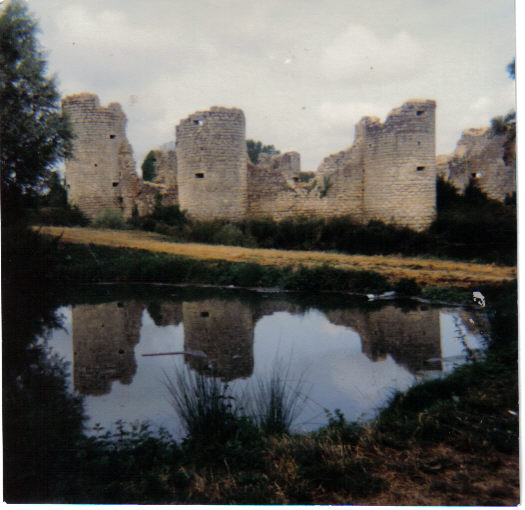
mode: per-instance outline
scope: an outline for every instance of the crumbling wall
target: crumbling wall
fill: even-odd
[[[365,117],[357,126],[354,144],[347,149],[326,157],[319,166],[315,181],[304,185],[294,184],[277,168],[248,166],[249,184],[249,215],[257,217],[267,216],[277,220],[294,215],[336,216],[349,214],[359,221],[377,219],[420,230],[427,228],[435,216],[436,197],[435,126],[435,101],[410,101],[391,112],[384,124],[378,119]]]
[[[424,101],[409,101],[391,112],[383,125],[378,119],[365,117],[358,125],[359,137],[363,137],[364,149],[363,211],[366,220],[376,219],[402,226],[408,226],[416,230],[423,230],[430,225],[436,213],[435,101],[430,100]]]
[[[239,220],[245,217],[247,209],[247,150],[245,136],[245,119],[242,111],[235,108],[212,107],[210,111],[196,112],[180,122],[176,129],[177,177],[180,208],[188,211],[189,216],[198,219],[222,218],[232,220]]]
[[[62,108],[71,121],[75,136],[72,157],[66,160],[66,184],[69,202],[78,206],[82,212],[92,219],[101,211],[108,208],[119,210],[125,218],[131,216],[134,204],[134,199],[140,186],[138,177],[135,172],[135,163],[133,159],[131,147],[125,136],[126,118],[119,104],[113,102],[107,107],[101,107],[97,95],[84,93],[66,97],[62,103]]]
[[[259,154],[259,159],[257,166],[262,168],[275,170],[286,176],[286,178],[294,180],[297,179],[301,170],[300,159],[300,154],[295,151],[290,151],[283,154],[275,155],[271,155],[264,153]]]
[[[503,201],[507,195],[516,191],[516,171],[514,158],[510,158],[510,162],[506,160],[508,140],[506,134],[494,134],[490,128],[482,128],[478,129],[471,129],[464,131],[454,153],[443,166],[449,181],[462,192],[472,179],[489,198]]]

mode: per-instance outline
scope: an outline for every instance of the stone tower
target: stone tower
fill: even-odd
[[[363,209],[365,220],[378,219],[400,225],[407,225],[417,230],[422,230],[428,227],[434,218],[436,211],[436,165],[435,142],[435,113],[436,103],[432,100],[416,100],[407,102],[391,112],[383,124],[377,118],[364,117],[357,126],[357,136],[364,141]]]
[[[139,179],[135,172],[135,163],[133,159],[131,146],[125,136],[126,117],[118,103],[112,103],[107,107],[101,107],[97,96],[88,92],[66,97],[61,104],[72,124],[75,136],[72,157],[66,160],[66,182],[69,202],[77,206],[91,219],[104,209],[115,209],[126,217],[131,216],[134,204],[134,200],[139,188]]]
[[[242,110],[234,108],[212,107],[210,111],[196,112],[180,122],[176,129],[177,179],[180,208],[187,211],[191,217],[198,219],[222,218],[232,220],[240,220],[245,216],[247,209],[247,152],[245,136],[245,119]]]

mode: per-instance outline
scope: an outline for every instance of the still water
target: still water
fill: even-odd
[[[135,295],[128,293],[124,296],[108,286],[101,295],[58,308],[64,327],[52,331],[47,341],[50,350],[70,362],[69,387],[84,396],[88,428],[98,424],[110,429],[117,420],[150,422],[155,427],[164,427],[176,437],[181,437],[180,427],[165,383],[176,371],[185,368],[206,375],[214,374],[240,392],[262,378],[269,379],[275,366],[282,367],[292,384],[300,379],[305,400],[303,410],[294,423],[294,430],[311,430],[327,423],[326,411],[341,410],[347,419],[365,421],[374,417],[396,391],[406,389],[422,378],[435,377],[448,373],[485,346],[484,319],[474,310],[439,306],[413,301],[374,301],[343,295],[298,296],[291,294],[209,289],[170,288],[152,297],[143,289]]]

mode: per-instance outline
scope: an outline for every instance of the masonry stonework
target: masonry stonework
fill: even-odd
[[[515,158],[509,155],[514,152],[508,148],[508,140],[505,134],[494,134],[490,128],[477,128],[464,131],[454,153],[441,159],[440,170],[441,175],[454,185],[458,190],[463,191],[471,181],[475,182],[482,191],[490,198],[502,201],[516,190],[516,177]]]
[[[193,219],[223,219],[235,221],[249,217],[279,220],[294,216],[313,216],[324,217],[348,215],[361,222],[380,220],[420,231],[429,227],[436,214],[436,176],[439,171],[460,188],[474,175],[490,196],[501,200],[516,187],[514,169],[505,162],[503,137],[473,130],[466,132],[452,157],[435,159],[435,102],[431,100],[412,100],[393,110],[383,124],[378,118],[365,117],[357,124],[354,143],[348,148],[323,159],[312,182],[300,182],[300,154],[293,152],[271,156],[262,154],[258,165],[253,165],[247,156],[244,113],[236,108],[213,107],[209,110],[193,113],[176,126],[176,151],[155,151],[155,182],[143,182],[136,174],[131,148],[125,137],[125,116],[116,102],[103,109],[94,94],[79,94],[65,99],[62,106],[71,118],[76,136],[73,157],[66,162],[66,177],[69,199],[91,218],[104,208],[116,208],[127,218],[135,211],[142,216],[151,213],[156,204],[177,205]]]
[[[177,181],[179,193],[179,202],[181,209],[187,210],[189,215],[197,219],[222,218],[232,220],[239,220],[245,217],[247,210],[247,152],[245,134],[245,119],[242,110],[232,108],[212,107],[210,111],[196,112],[180,122],[176,129],[177,175]]]
[[[85,93],[66,97],[61,106],[72,122],[75,136],[72,158],[66,160],[66,184],[69,202],[79,207],[81,211],[91,219],[104,209],[113,209],[121,212],[124,217],[131,216],[139,186],[139,179],[135,172],[135,163],[133,159],[131,147],[125,136],[126,118],[118,103],[111,103],[107,108],[101,107],[97,95]]]

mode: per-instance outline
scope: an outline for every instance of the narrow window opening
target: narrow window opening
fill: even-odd
[[[299,177],[294,176],[293,178],[294,182],[299,182]]]
[[[417,116],[419,116],[423,115],[424,111],[425,110],[417,110]]]
[[[204,120],[202,119],[194,119],[193,122],[195,125],[202,125],[204,122]]]
[[[123,203],[123,197],[118,197],[118,201],[120,205],[121,204]]]
[[[125,351],[123,349],[118,349],[120,350],[118,351],[120,355],[121,353],[121,355],[124,354]]]
[[[114,134],[110,134],[109,137],[111,139],[115,139],[116,137],[116,135]]]
[[[209,317],[209,312],[207,311],[201,311],[200,316],[203,317]]]
[[[423,171],[425,168],[425,166],[417,166],[417,171]]]
[[[421,145],[421,141],[418,141],[417,144],[419,147]]]
[[[117,187],[119,184],[119,182],[115,181],[113,182],[112,183],[112,187]]]
[[[98,164],[96,163],[95,162],[94,167],[98,167]]]
[[[204,178],[204,173],[200,172],[196,173],[195,174],[195,178],[202,179]]]

